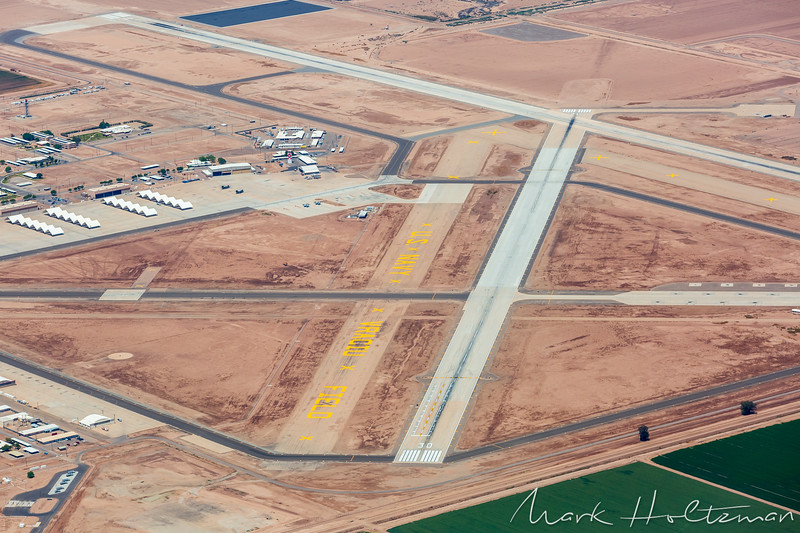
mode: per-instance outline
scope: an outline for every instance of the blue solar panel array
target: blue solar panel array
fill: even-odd
[[[331,9],[327,7],[293,0],[284,0],[276,2],[220,11],[181,17],[183,19],[217,27],[226,27],[260,21],[280,18]]]

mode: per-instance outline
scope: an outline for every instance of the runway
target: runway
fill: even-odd
[[[525,274],[530,259],[542,236],[581,143],[584,133],[582,129],[557,124],[550,131],[528,178],[521,191],[474,288],[464,306],[462,317],[398,451],[396,462],[407,463],[438,463],[444,459],[461,425],[462,419],[487,360],[498,338],[506,316],[516,297],[517,289]]]
[[[544,108],[511,100],[372,68],[265,44],[250,41],[192,27],[179,25],[121,12],[100,15],[111,23],[121,23],[148,30],[185,38],[216,46],[224,47],[332,73],[374,82],[393,87],[507,113],[513,116],[529,117],[546,122],[564,124],[569,122],[574,114]],[[800,169],[793,166],[757,157],[682,140],[623,126],[599,121],[586,116],[575,116],[575,125],[587,131],[637,144],[764,173],[781,178],[800,181]]]

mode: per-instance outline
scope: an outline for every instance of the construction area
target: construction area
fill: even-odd
[[[71,1],[36,11],[14,0],[0,10],[15,26],[0,35],[0,375],[2,530],[23,525],[35,530],[382,532],[409,522],[800,415],[800,280],[796,274],[800,254],[800,36],[796,8],[787,0],[762,11],[738,0],[492,3],[469,1],[410,6],[391,0],[250,5],[242,1],[178,3]],[[743,399],[758,403],[758,417],[735,416]],[[652,441],[638,441],[636,427],[652,428]],[[720,8],[739,14],[717,18]]]

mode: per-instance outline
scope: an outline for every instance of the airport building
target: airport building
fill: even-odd
[[[213,165],[201,170],[208,177],[215,176],[229,175],[235,173],[248,172],[252,172],[253,169],[249,163],[228,163],[220,165]]]
[[[90,414],[85,417],[79,421],[79,424],[83,426],[88,428],[92,428],[102,424],[112,422],[112,418],[99,414]]]
[[[117,195],[131,190],[131,186],[129,184],[119,183],[89,189],[87,192],[94,200]]]

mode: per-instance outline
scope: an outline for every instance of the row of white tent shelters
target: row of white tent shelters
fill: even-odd
[[[183,210],[193,209],[193,205],[189,202],[159,193],[148,190],[145,190],[138,193],[140,197],[172,207],[173,207]]]
[[[104,198],[103,202],[107,205],[109,205],[134,213],[147,217],[153,216],[157,215],[157,211],[153,208],[133,203],[129,201],[119,199],[114,196],[110,197]]]
[[[56,206],[48,209],[44,212],[49,216],[63,220],[67,222],[85,227],[89,229],[100,228],[100,223],[96,220],[64,210],[60,207]]]
[[[41,232],[53,236],[63,235],[64,233],[63,229],[46,223],[31,219],[22,215],[12,215],[7,218],[8,222]]]

